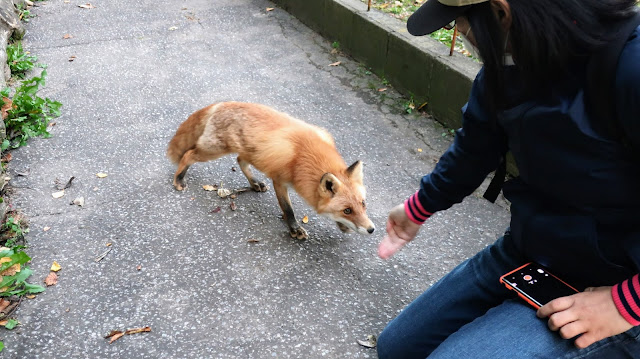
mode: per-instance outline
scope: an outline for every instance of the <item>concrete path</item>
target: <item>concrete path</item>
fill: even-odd
[[[27,236],[34,274],[31,282],[42,282],[54,260],[62,265],[58,283],[33,299],[24,301],[18,311],[19,329],[1,334],[5,345],[2,358],[376,358],[375,350],[356,345],[356,340],[378,332],[407,304],[452,267],[497,238],[508,225],[508,210],[473,196],[448,211],[435,215],[414,243],[386,263],[375,256],[389,209],[416,191],[420,177],[429,171],[451,140],[444,129],[425,116],[402,114],[404,99],[383,84],[364,67],[341,54],[332,54],[332,43],[318,36],[285,12],[262,0],[220,0],[154,1],[95,0],[93,9],[78,8],[85,0],[51,0],[34,7],[23,46],[48,66],[47,86],[40,94],[64,103],[63,114],[52,129],[53,138],[32,140],[27,147],[14,151],[10,169],[13,205],[29,216],[31,231]],[[232,189],[247,185],[232,156],[192,167],[188,175],[188,190],[176,193],[171,184],[174,167],[165,157],[166,146],[179,124],[192,112],[220,99],[263,103],[330,130],[346,162],[364,160],[369,214],[379,230],[369,236],[344,234],[329,220],[319,217],[294,194],[292,200],[299,217],[308,215],[310,239],[303,242],[290,239],[273,192],[240,194],[236,211],[230,211],[229,202],[203,190],[201,185],[222,183]],[[111,344],[104,338],[110,331],[149,326],[152,332],[126,336]],[[63,182],[73,175],[75,179],[63,198],[53,199],[56,178]],[[68,204],[79,195],[86,199],[84,208]],[[100,262],[94,260],[108,249],[112,249]],[[27,177],[16,175],[29,169]]]

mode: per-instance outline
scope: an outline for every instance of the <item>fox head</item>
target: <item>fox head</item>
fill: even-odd
[[[344,232],[355,231],[364,234],[371,233],[375,230],[375,226],[366,214],[366,203],[365,203],[366,191],[363,182],[363,166],[361,161],[357,161],[339,173],[325,173],[322,177],[318,186],[318,190],[320,199],[318,207],[318,213],[335,221],[340,229]]]

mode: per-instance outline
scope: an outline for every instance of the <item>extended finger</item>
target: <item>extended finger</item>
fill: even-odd
[[[543,318],[548,317],[555,313],[569,309],[574,303],[574,299],[571,295],[566,297],[561,297],[553,300],[538,309],[537,313],[536,313],[539,318]]]

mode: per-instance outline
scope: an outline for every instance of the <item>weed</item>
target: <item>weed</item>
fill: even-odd
[[[404,112],[408,113],[406,114],[411,114],[415,109],[415,104],[413,95],[411,95],[410,99],[405,102],[404,105]]]
[[[5,121],[7,132],[7,138],[2,143],[0,147],[3,151],[10,147],[15,148],[25,145],[29,138],[37,136],[50,137],[47,127],[51,119],[60,115],[60,111],[61,103],[52,100],[48,98],[42,98],[36,95],[39,87],[45,85],[46,70],[43,70],[40,75],[27,80],[23,80],[18,88],[16,88],[12,101],[12,106],[8,111],[8,115]],[[8,88],[0,92],[4,99],[9,97],[10,89]],[[3,99],[2,104],[3,106],[5,102]]]
[[[29,10],[25,7],[22,5],[20,4],[15,6],[18,11],[20,20],[25,21],[23,22],[28,22],[30,21],[28,20],[36,15],[32,15]]]
[[[331,48],[338,49],[340,48],[340,43],[338,41],[334,41],[331,46],[333,47]]]
[[[23,50],[21,42],[18,41],[13,44],[7,45],[6,54],[7,52],[7,62],[11,72],[11,74],[16,76],[20,78],[24,78],[26,72],[32,69],[36,66],[37,57],[30,55]]]

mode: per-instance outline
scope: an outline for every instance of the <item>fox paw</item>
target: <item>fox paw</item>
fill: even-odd
[[[303,228],[298,226],[298,227],[290,229],[290,234],[292,238],[295,238],[299,240],[304,240],[308,239],[308,235],[307,231]]]
[[[257,192],[265,192],[270,188],[263,182],[254,182],[252,185],[252,189]]]
[[[173,185],[176,190],[180,191],[184,191],[186,188],[186,184],[177,182],[174,182]]]

